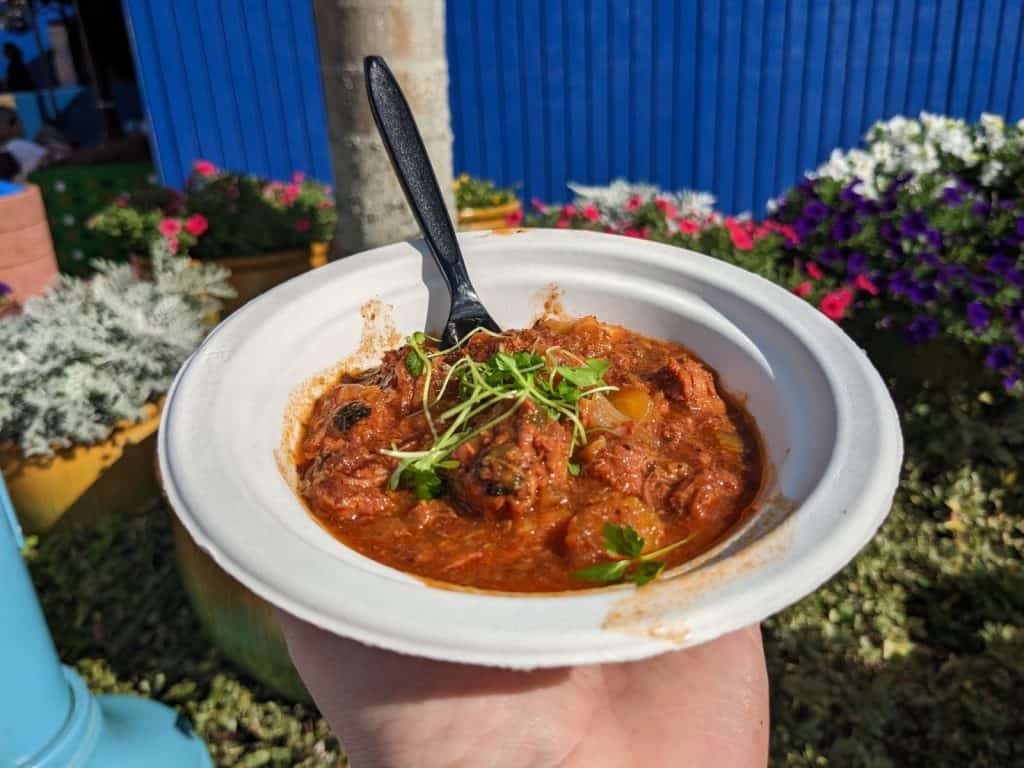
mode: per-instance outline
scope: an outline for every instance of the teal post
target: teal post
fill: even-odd
[[[3,481],[0,477],[0,673],[0,766],[18,768],[114,768],[120,766],[146,766],[150,768],[208,768],[212,765],[204,744],[193,732],[188,722],[163,704],[132,696],[93,696],[75,670],[61,665],[21,553],[24,540]]]

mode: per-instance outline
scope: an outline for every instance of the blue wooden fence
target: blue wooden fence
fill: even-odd
[[[317,44],[310,0],[123,0],[135,56],[137,72],[153,138],[158,169],[164,182],[179,187],[197,158],[209,159],[224,167],[284,179],[297,170],[326,181],[332,178]]]
[[[554,201],[566,199],[565,182],[603,183],[617,177],[715,192],[724,211],[755,210],[825,158],[834,146],[853,146],[875,119],[927,110],[976,119],[983,110],[1024,118],[1024,0],[448,0],[447,15],[455,169],[520,186],[521,195]],[[174,3],[157,0],[124,0],[136,44],[141,79],[165,179],[176,184],[194,157],[204,156],[226,165],[282,177],[297,167],[325,179],[331,174],[310,0],[208,0]]]

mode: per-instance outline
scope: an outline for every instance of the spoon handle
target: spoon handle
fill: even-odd
[[[367,56],[364,61],[364,73],[371,111],[406,197],[433,256],[450,291],[453,316],[480,304],[465,266],[452,223],[443,199],[424,144],[406,99],[385,61],[380,56]]]

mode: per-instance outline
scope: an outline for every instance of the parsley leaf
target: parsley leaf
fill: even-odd
[[[607,584],[615,583],[621,580],[630,564],[629,560],[619,560],[610,562],[600,563],[590,567],[575,571],[574,576],[579,579]]]
[[[416,350],[412,350],[408,354],[405,359],[406,368],[413,377],[419,377],[423,372],[425,368],[424,360]]]
[[[411,465],[402,472],[402,481],[415,492],[418,499],[425,500],[435,498],[442,492],[442,481],[435,469],[418,467]]]
[[[638,586],[642,586],[656,579],[664,570],[666,566],[665,562],[655,561],[642,561],[635,569],[624,576],[625,580],[633,583]]]
[[[568,472],[570,476],[577,477],[581,474],[581,465],[576,462],[568,462]]]
[[[561,364],[555,368],[555,372],[563,379],[580,388],[593,387],[603,384],[603,375],[611,365],[609,360],[598,358],[587,359],[584,366],[570,367]]]
[[[606,551],[610,554],[631,558],[641,557],[645,541],[630,524],[616,525],[612,523],[606,523],[602,529]]]

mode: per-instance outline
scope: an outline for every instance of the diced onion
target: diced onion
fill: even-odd
[[[744,450],[744,445],[739,435],[733,432],[718,432],[716,436],[719,443],[724,449],[734,453],[742,453]]]
[[[589,429],[595,428],[612,430],[631,420],[618,409],[601,393],[582,400],[580,407],[582,419],[585,425]]]

